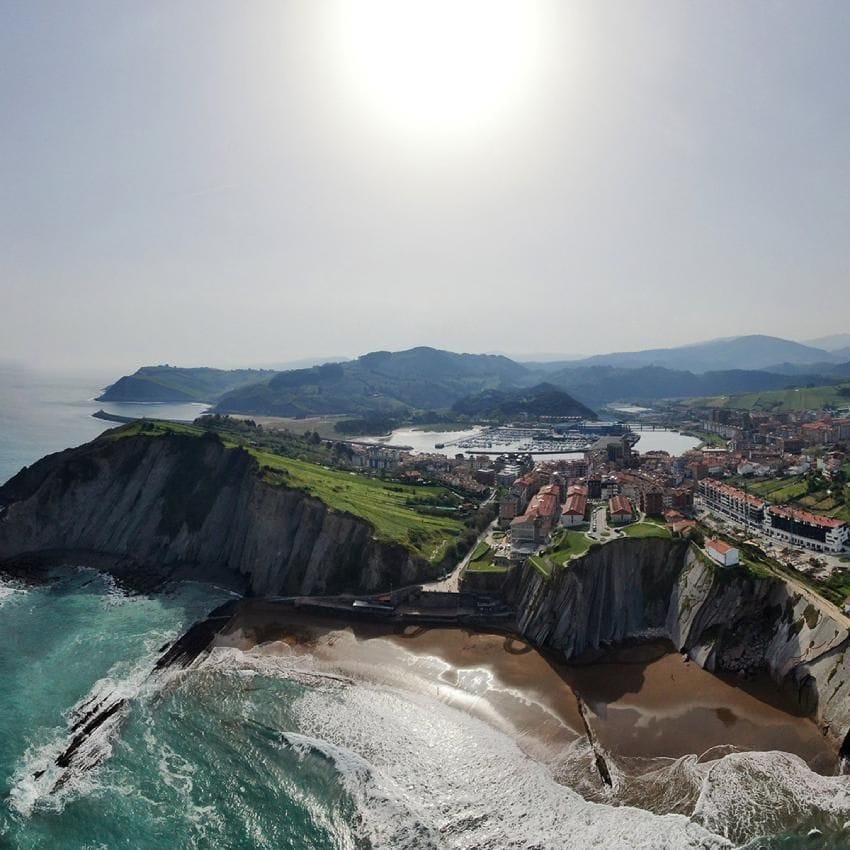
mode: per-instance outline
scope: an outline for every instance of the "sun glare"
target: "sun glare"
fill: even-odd
[[[337,56],[341,59],[340,69],[363,108],[402,131],[430,137],[456,137],[477,133],[507,118],[532,86],[541,33],[535,4],[526,0],[349,0],[336,6],[334,17]]]

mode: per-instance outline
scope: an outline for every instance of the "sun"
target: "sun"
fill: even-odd
[[[536,3],[523,0],[342,0],[332,8],[334,49],[339,69],[360,110],[396,129],[429,138],[464,136],[484,131],[506,120],[532,91],[542,33]]]

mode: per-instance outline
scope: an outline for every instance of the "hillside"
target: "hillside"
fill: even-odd
[[[840,333],[801,341],[806,345],[832,352],[836,352],[840,350],[850,351],[850,334],[844,333]]]
[[[594,412],[568,394],[549,383],[542,383],[528,389],[508,390],[487,390],[460,400],[453,405],[452,412],[458,415],[491,419],[512,419],[525,416],[530,417],[555,416],[567,418],[575,417],[593,420],[597,418]]]
[[[620,400],[647,404],[663,399],[705,397],[782,390],[792,386],[828,384],[832,380],[850,376],[850,364],[836,359],[841,352],[830,352],[771,337],[752,336],[675,348],[599,356],[579,361],[522,364],[500,355],[463,354],[422,347],[396,352],[376,351],[352,360],[283,371],[257,370],[222,370],[206,368],[143,367],[132,375],[121,378],[99,397],[104,401],[201,401],[216,404],[216,411],[253,416],[265,415],[292,418],[335,415],[407,419],[445,412],[462,399],[487,391],[514,392],[546,382],[592,410]],[[739,364],[721,368],[706,368],[709,363]],[[740,363],[771,364],[753,369]],[[496,405],[508,400],[495,399]]]
[[[547,375],[546,380],[566,391],[585,404],[597,408],[614,401],[621,401],[650,403],[663,399],[738,393],[765,390],[782,389],[802,379],[762,371],[732,370],[695,374],[691,372],[650,366],[633,369],[609,366],[570,367]]]
[[[846,408],[850,403],[850,381],[824,386],[802,387],[782,390],[750,393],[738,395],[697,398],[688,402],[689,406],[700,406],[721,407],[753,411],[783,412],[787,411],[816,410],[827,408]]]
[[[602,365],[635,368],[646,366],[656,366],[699,373],[711,371],[744,369],[749,370],[765,369],[776,363],[812,363],[835,360],[829,352],[793,341],[762,335],[749,335],[730,339],[721,339],[677,347],[614,353],[594,356],[572,364],[576,366],[595,366]]]
[[[531,373],[523,366],[505,357],[493,355],[459,354],[422,347],[399,352],[374,352],[349,362],[283,372],[261,382],[228,393],[219,402],[216,409],[221,412],[292,417],[334,414],[402,414],[414,411],[447,409],[458,399],[482,390],[529,381]]]
[[[784,363],[771,366],[768,371],[772,373],[794,376],[796,380],[802,379],[806,383],[826,383],[829,379],[850,378],[850,362],[839,363],[826,362],[811,364],[798,364]],[[818,382],[817,378],[823,379]]]
[[[224,370],[205,367],[186,368],[165,365],[161,366],[144,366],[131,375],[122,377],[104,390],[97,400],[110,402],[202,402],[213,403],[224,394],[239,387],[258,382],[275,374],[273,371],[252,369]]]

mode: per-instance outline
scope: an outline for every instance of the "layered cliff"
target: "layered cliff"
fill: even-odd
[[[151,585],[173,577],[212,581],[255,594],[316,594],[355,590],[371,590],[428,578],[433,569],[402,546],[376,541],[373,526],[359,517],[330,510],[323,502],[301,491],[265,482],[255,458],[240,448],[226,448],[218,438],[167,434],[128,436],[117,439],[106,436],[84,446],[50,456],[23,470],[0,489],[0,564],[10,566],[51,560],[102,566],[129,580]]]
[[[537,644],[559,650],[570,659],[625,640],[663,636],[707,670],[728,673],[763,670],[797,699],[801,709],[815,717],[826,731],[841,738],[850,726],[850,642],[845,617],[818,598],[773,576],[758,577],[743,569],[727,570],[715,566],[686,542],[657,539],[626,539],[610,542],[556,573],[548,580],[532,567],[525,567],[510,583],[507,591],[517,607],[519,630]]]

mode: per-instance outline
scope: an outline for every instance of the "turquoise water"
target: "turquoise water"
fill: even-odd
[[[173,593],[158,597],[125,597],[104,577],[87,570],[65,570],[53,585],[10,593],[3,602],[0,638],[7,649],[0,662],[4,692],[0,704],[3,727],[0,737],[0,793],[7,801],[0,814],[0,835],[10,848],[44,848],[308,847],[327,848],[340,846],[332,812],[347,812],[332,766],[323,758],[303,758],[284,746],[275,728],[286,728],[286,698],[300,687],[285,680],[269,680],[265,689],[247,700],[200,677],[185,683],[177,676],[153,683],[147,677],[161,645],[227,597],[200,585],[182,585]],[[58,794],[39,794],[29,780],[34,771],[47,765],[67,736],[67,712],[93,693],[116,689],[130,696],[130,711],[106,743],[113,753],[99,771],[74,777]],[[281,757],[270,771],[256,775],[258,752],[281,748]]]
[[[292,847],[330,848],[356,845],[346,838],[347,822],[354,819],[352,804],[345,800],[331,764],[324,757],[298,755],[275,730],[291,726],[285,707],[301,686],[283,679],[270,679],[246,700],[241,689],[218,688],[218,676],[181,681],[180,673],[153,682],[148,676],[161,646],[226,598],[225,594],[199,585],[181,584],[174,592],[156,597],[124,596],[108,579],[89,570],[64,569],[48,587],[4,589],[0,625],[0,678],[4,685],[0,705],[0,796],[6,801],[0,810],[0,846],[46,850],[63,848]],[[99,769],[74,775],[58,793],[32,780],[35,771],[49,766],[68,737],[68,713],[93,693],[119,692],[129,697],[129,711],[103,741],[107,759]],[[281,755],[259,776],[255,765],[271,751]]]
[[[448,703],[444,693],[414,677],[412,659],[402,659],[394,670],[363,668],[343,677],[313,655],[273,657],[221,648],[190,670],[150,675],[161,647],[228,597],[224,590],[184,583],[156,596],[127,595],[105,575],[65,566],[46,585],[31,587],[0,581],[0,847],[4,850],[245,850],[290,848],[540,850],[600,848],[714,848],[745,845],[750,849],[849,848],[850,788],[847,777],[818,777],[799,760],[780,753],[736,753],[706,764],[691,756],[672,761],[644,780],[647,802],[658,814],[621,805],[617,791],[589,802],[578,793],[593,773],[592,756],[583,740],[541,762],[528,757],[498,722],[487,722]],[[106,380],[93,377],[56,379],[0,370],[0,481],[40,455],[95,436],[104,426],[87,415],[98,404],[87,401]],[[75,714],[87,701],[118,694],[126,699],[125,708],[91,737],[90,769],[62,773],[54,759],[66,748]],[[608,754],[616,783],[629,783],[614,754]],[[825,838],[810,842],[804,835],[812,826],[824,830]],[[473,670],[466,675],[487,679],[487,670]]]

